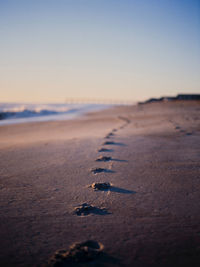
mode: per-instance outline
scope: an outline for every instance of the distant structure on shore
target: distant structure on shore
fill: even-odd
[[[145,104],[155,102],[164,102],[169,101],[186,100],[200,100],[200,94],[178,94],[177,96],[173,97],[169,96],[158,98],[153,98],[149,99],[146,101],[142,102],[138,102],[138,104]]]
[[[98,104],[115,105],[132,105],[137,103],[136,101],[128,100],[122,100],[106,99],[102,99],[86,98],[66,98],[65,103],[70,104]]]

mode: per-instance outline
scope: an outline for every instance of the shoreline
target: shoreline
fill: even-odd
[[[12,103],[7,103],[7,109],[3,103],[0,103],[0,126],[14,124],[30,123],[35,122],[58,121],[62,121],[74,119],[81,117],[90,112],[97,111],[97,112],[108,108],[112,106],[107,104],[44,104],[46,105],[38,104],[23,104],[21,103],[12,105]],[[1,111],[3,105],[4,109]]]
[[[199,210],[200,189],[199,182],[199,155],[200,129],[199,125],[200,103],[195,101],[182,101],[178,103],[152,103],[140,106],[117,107],[97,112],[91,112],[78,119],[67,121],[46,122],[4,126],[0,128],[1,226],[1,238],[0,263],[4,266],[42,266],[59,249],[68,249],[73,243],[94,240],[101,243],[104,247],[102,256],[89,263],[93,266],[199,266],[200,219]],[[83,216],[78,216],[74,213],[76,208],[84,202],[95,207],[92,212]],[[88,186],[95,182],[109,182],[112,186],[110,190],[96,191]],[[96,161],[100,155],[110,157],[108,161]],[[104,170],[99,173],[92,173],[97,168]],[[85,266],[83,263],[74,266]],[[99,152],[103,148],[108,150]]]

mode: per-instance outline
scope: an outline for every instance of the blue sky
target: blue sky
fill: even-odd
[[[64,102],[66,98],[81,98],[138,100],[165,95],[173,95],[179,93],[200,93],[200,1],[192,0],[162,0],[156,1],[144,0],[28,0],[0,0],[0,74],[1,102],[17,101],[32,102]]]

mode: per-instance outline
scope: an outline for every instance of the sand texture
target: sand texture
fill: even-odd
[[[200,103],[196,101],[173,101],[175,102],[154,103],[130,107],[118,107],[86,115],[78,119],[67,121],[32,123],[4,126],[0,126],[0,262],[0,266],[106,266],[140,267],[154,266],[200,266]]]

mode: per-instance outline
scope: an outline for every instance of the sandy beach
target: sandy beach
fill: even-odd
[[[103,245],[101,251],[93,255],[90,261],[78,260],[74,257],[67,265],[55,265],[60,259],[54,260],[55,266],[134,266],[138,267],[153,266],[200,266],[200,214],[199,210],[200,196],[200,101],[176,101],[172,102],[151,103],[143,105],[114,107],[103,111],[90,113],[74,120],[63,121],[30,123],[0,126],[0,247],[0,266],[50,266],[49,260],[57,250],[62,249],[68,250],[73,243],[91,240]],[[97,190],[89,186],[95,182],[110,183],[109,189]],[[84,210],[84,202],[91,206]]]

